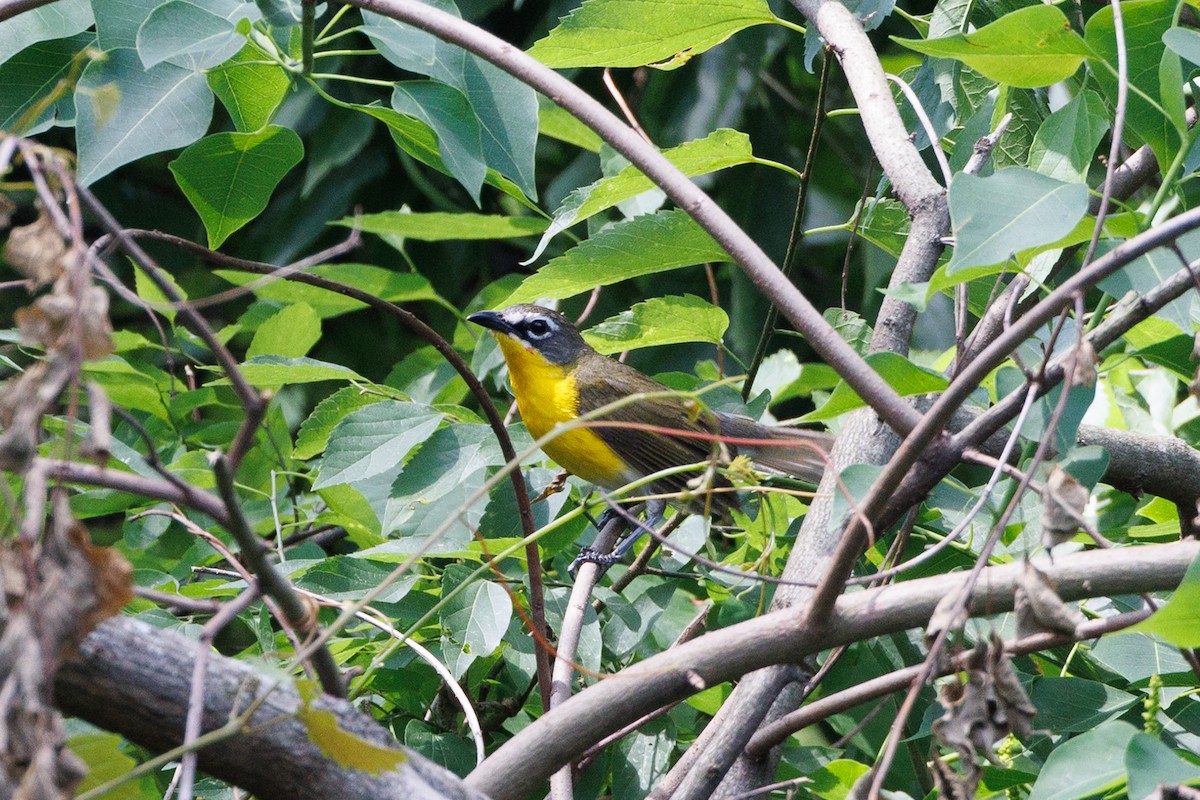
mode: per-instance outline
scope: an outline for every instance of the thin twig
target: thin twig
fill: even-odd
[[[267,558],[262,541],[255,535],[241,511],[241,502],[237,495],[231,465],[219,451],[212,460],[217,486],[229,514],[228,529],[238,543],[242,556],[253,573],[257,576],[263,592],[278,603],[285,617],[301,632],[310,633],[317,627],[309,609],[291,585],[274,567]],[[312,662],[325,692],[336,697],[345,697],[346,689],[337,665],[328,649],[321,645],[312,652]]]

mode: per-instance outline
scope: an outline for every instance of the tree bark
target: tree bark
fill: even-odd
[[[215,730],[246,709],[256,696],[268,695],[242,732],[200,750],[199,767],[210,775],[251,792],[259,800],[327,800],[331,798],[371,798],[375,800],[483,800],[484,795],[464,787],[460,778],[412,751],[402,750],[409,757],[395,770],[374,774],[341,765],[322,752],[297,714],[303,703],[291,682],[276,686],[279,676],[257,671],[251,664],[210,653],[202,730]],[[159,753],[181,744],[193,665],[199,644],[173,631],[158,629],[130,617],[116,617],[103,623],[85,639],[79,653],[61,666],[55,678],[55,703],[60,709]],[[375,720],[344,701],[323,695],[311,707],[335,716],[339,728],[377,746],[396,748],[395,740]]]

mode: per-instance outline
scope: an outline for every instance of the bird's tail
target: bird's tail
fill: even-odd
[[[752,458],[756,466],[814,484],[820,481],[834,437],[826,432],[790,428],[766,426],[743,417],[717,413],[721,437],[730,439],[731,448]]]

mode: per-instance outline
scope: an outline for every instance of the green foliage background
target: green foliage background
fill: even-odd
[[[319,6],[312,70],[304,64],[303,8],[287,0],[62,0],[0,24],[0,128],[78,154],[78,174],[125,227],[169,232],[239,258],[283,266],[363,231],[360,245],[313,271],[408,308],[447,339],[502,402],[508,401],[497,347],[463,322],[467,313],[519,300],[557,299],[568,316],[582,311],[594,286],[604,286],[588,319],[590,340],[687,392],[746,373],[770,304],[710,237],[586,127],[499,69],[413,28],[349,7]],[[330,292],[211,264],[188,250],[153,240],[145,244],[191,301],[245,287],[202,310],[254,386],[273,394],[264,422],[236,477],[245,512],[298,587],[337,601],[359,599],[420,547],[426,554],[373,605],[443,660],[484,713],[489,748],[538,718],[524,553],[511,486],[495,477],[505,460],[461,378],[433,348],[391,317]],[[759,1],[635,3],[623,0],[505,3],[461,1],[456,11],[607,98],[597,67],[607,67],[647,135],[781,264],[789,244],[802,172],[809,191],[791,271],[796,284],[861,353],[909,222],[875,163],[836,62],[831,66],[815,158],[806,164],[825,55],[794,9]],[[910,356],[876,354],[870,362],[904,396],[944,389],[955,340],[951,298],[962,285],[973,314],[983,313],[999,274],[1023,269],[1040,293],[1077,269],[1094,222],[1088,203],[1102,177],[1117,91],[1111,8],[944,0],[936,4],[858,3],[886,69],[906,78],[929,113],[947,164],[955,244],[928,285],[899,287],[922,312]],[[1200,776],[1200,709],[1195,676],[1171,643],[1138,632],[1020,657],[1015,664],[1039,711],[1031,741],[1006,740],[984,774],[983,795],[1078,798],[1140,789],[1163,762],[1183,781]],[[230,445],[244,414],[209,352],[129,260],[111,262],[141,302],[113,298],[114,353],[83,369],[130,418],[115,423],[112,467],[153,477],[147,448],[180,479],[211,490],[207,453]],[[1111,210],[1100,245],[1106,250],[1195,203],[1196,138],[1183,117],[1200,38],[1179,21],[1182,3],[1141,0],[1123,4],[1132,82],[1125,142],[1152,148],[1163,180]],[[1099,354],[1095,389],[1073,391],[1059,436],[1069,445],[1081,418],[1132,431],[1200,439],[1200,410],[1188,393],[1194,300],[1187,294]],[[667,647],[705,603],[717,628],[765,610],[772,586],[688,566],[686,556],[665,554],[660,566],[694,576],[642,575],[587,622],[578,659],[586,669],[609,673]],[[358,670],[351,691],[402,742],[463,775],[475,754],[432,669],[366,624],[341,633],[331,645],[340,664]],[[223,560],[161,503],[103,488],[74,494],[73,511],[134,563],[137,586],[199,598],[229,599],[241,583],[205,570]],[[718,409],[829,423],[863,403],[787,329],[774,336],[747,402],[728,384],[703,396]],[[721,704],[728,686],[705,690],[611,748],[582,775],[578,797],[642,798]],[[778,778],[812,777],[800,793],[840,798],[878,754],[897,701],[886,700],[882,715],[860,706],[788,740]],[[807,504],[777,493],[717,537],[692,518],[674,536],[720,563],[778,574]],[[1101,483],[1106,453],[1073,447],[1059,460],[1092,491],[1100,532],[1123,546],[1179,536],[1179,510],[1163,498],[1127,496]],[[588,488],[575,480],[534,507],[547,571],[549,624],[557,630],[569,585],[565,568],[591,533],[583,513]],[[920,509],[905,557],[946,536],[980,493],[987,474],[966,466],[945,479]],[[820,688],[830,693],[922,658],[920,633],[856,643]],[[222,654],[284,663],[291,646],[262,607],[243,613],[217,642]],[[925,765],[936,706],[926,691],[887,786],[917,798],[932,789]],[[1128,291],[1147,291],[1180,266],[1158,250],[1104,282],[1086,301],[1098,315]],[[1002,563],[1040,548],[1039,504],[1029,497],[991,558]],[[92,764],[124,763],[139,750],[78,726]],[[1009,113],[1009,130],[979,175],[962,174],[973,145]],[[982,535],[909,573],[913,578],[970,566]],[[973,401],[982,408],[1022,386],[1013,362],[988,378]],[[138,599],[129,613],[194,635],[197,624]],[[12,330],[2,359],[12,375],[39,358]],[[32,221],[34,191],[10,175],[15,225]],[[554,467],[533,453],[522,464],[534,496],[554,479]],[[986,532],[1012,486],[1006,477],[975,524]],[[1053,394],[1022,432],[1029,443],[1046,433]],[[46,453],[63,455],[62,419],[47,422]],[[1090,614],[1135,605],[1118,596],[1084,604]],[[1022,364],[1037,364],[1048,330],[1026,344]],[[890,534],[867,553],[866,571],[882,565]],[[12,290],[0,297],[8,315],[29,301]],[[1189,261],[1200,255],[1194,234],[1177,242]],[[147,779],[124,796],[162,796]],[[519,421],[509,428],[519,451],[530,445]],[[211,520],[190,513],[193,522],[229,541]],[[1012,629],[1007,615],[977,629]]]

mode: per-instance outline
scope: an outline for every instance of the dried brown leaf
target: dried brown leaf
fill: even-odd
[[[940,599],[932,613],[924,634],[924,641],[928,647],[944,630],[950,635],[960,631],[965,625],[968,619],[968,615],[965,607],[960,607],[955,592],[944,596]]]
[[[993,636],[991,641],[980,641],[967,657],[965,682],[949,680],[938,686],[939,701],[946,710],[943,716],[933,723],[933,732],[939,743],[954,750],[959,756],[960,773],[934,758],[935,779],[946,786],[950,797],[973,797],[981,776],[980,754],[993,764],[1000,764],[994,753],[995,742],[1011,733],[1026,737],[1031,729],[1031,720],[1035,711],[1011,666],[1001,641]]]
[[[5,195],[0,192],[0,231],[7,229],[11,223],[11,218],[17,207],[13,201]]]
[[[1077,626],[1086,620],[1082,613],[1062,601],[1052,580],[1031,562],[1026,561],[1024,571],[1015,593],[1018,636],[1022,638],[1032,634],[1046,631],[1073,634]]]
[[[33,223],[12,229],[3,252],[4,258],[25,277],[38,286],[51,283],[62,274],[67,247],[55,224],[44,209]]]
[[[68,337],[72,331],[72,322],[77,313],[80,319],[79,333],[82,358],[89,360],[101,358],[113,352],[112,329],[108,314],[109,305],[107,293],[99,287],[91,286],[84,291],[82,305],[78,304],[73,296],[68,294],[60,281],[54,292],[39,297],[32,305],[18,310],[14,316],[23,339],[28,343],[40,346],[49,351],[66,349],[70,343]]]
[[[1048,548],[1072,538],[1085,524],[1083,514],[1091,493],[1072,476],[1056,464],[1052,469],[1045,485],[1041,518],[1043,533],[1043,545]]]

